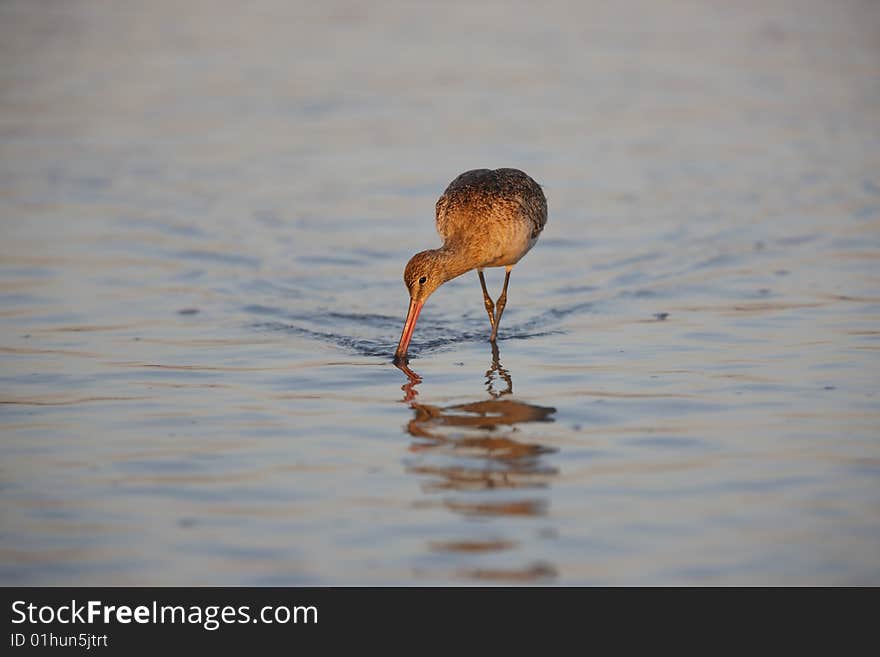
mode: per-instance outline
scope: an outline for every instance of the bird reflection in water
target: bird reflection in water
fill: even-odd
[[[519,425],[530,423],[551,423],[556,409],[512,399],[513,385],[511,374],[501,365],[497,344],[492,344],[492,363],[484,376],[488,398],[468,403],[440,406],[417,402],[418,388],[423,379],[405,364],[397,364],[409,380],[401,388],[414,415],[405,426],[413,440],[408,450],[417,457],[407,470],[423,478],[422,491],[429,495],[444,495],[442,503],[448,509],[469,518],[490,519],[508,517],[539,518],[546,513],[546,503],[540,494],[525,494],[521,491],[545,489],[558,471],[542,457],[557,450],[522,437]],[[524,568],[483,568],[463,572],[466,577],[502,581],[526,581],[555,577],[555,568],[543,562],[536,562]],[[472,554],[504,551],[517,547],[517,542],[495,537],[477,539],[456,540],[431,543],[431,550]]]

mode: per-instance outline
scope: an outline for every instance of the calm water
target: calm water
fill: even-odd
[[[447,3],[435,7],[208,3],[181,9],[179,3],[5,2],[0,6],[0,524],[0,584],[880,584],[880,7],[874,2],[645,3],[556,6]],[[410,254],[437,245],[432,205],[448,182],[466,168],[521,167],[545,186],[551,217],[539,244],[514,270],[497,352],[493,354],[476,274],[448,283],[429,301],[415,333],[409,375],[389,364],[409,301],[400,276]],[[488,282],[497,295],[502,276],[493,269]]]

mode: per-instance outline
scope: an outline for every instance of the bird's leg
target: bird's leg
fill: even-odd
[[[506,269],[506,274],[501,294],[496,303],[496,313],[491,336],[489,341],[493,342],[496,340],[497,332],[501,317],[507,301],[507,290],[512,266],[508,266]]]
[[[495,310],[495,305],[490,297],[487,289],[483,271],[482,269],[478,269],[478,274],[484,297],[484,302],[485,306],[493,332],[493,341],[494,339],[494,334],[496,323],[494,312]]]

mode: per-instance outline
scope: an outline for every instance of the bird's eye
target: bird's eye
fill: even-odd
[[[422,276],[419,280],[419,284],[425,284],[427,280],[427,278],[426,276]]]

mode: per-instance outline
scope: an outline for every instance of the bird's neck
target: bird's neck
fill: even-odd
[[[471,270],[476,266],[463,245],[446,243],[440,248],[433,251],[437,268],[441,273],[442,280],[445,282],[457,277]]]

